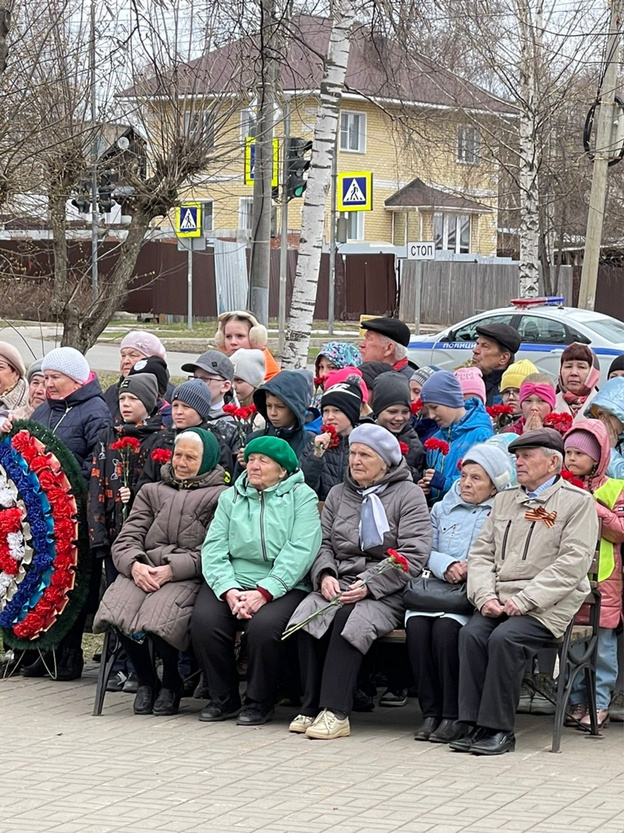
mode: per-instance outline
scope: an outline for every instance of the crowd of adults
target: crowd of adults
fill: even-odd
[[[596,701],[599,726],[606,726],[618,674],[616,640],[622,617],[622,565],[620,545],[624,538],[624,387],[624,356],[616,358],[601,389],[599,360],[587,344],[571,344],[562,352],[559,379],[552,379],[526,360],[514,361],[522,339],[511,326],[500,323],[479,327],[471,361],[453,373],[408,363],[409,327],[394,317],[365,320],[362,343],[329,342],[316,357],[315,372],[281,370],[267,347],[267,330],[248,311],[220,315],[214,346],[183,367],[190,379],[172,387],[164,344],[151,332],[131,331],[120,344],[120,380],[103,392],[84,355],[70,347],[54,348],[27,369],[18,349],[0,341],[0,427],[6,433],[22,418],[48,427],[74,454],[88,484],[88,532],[94,562],[89,601],[58,649],[55,666],[36,654],[20,669],[23,676],[73,680],[83,673],[82,637],[88,613],[95,611],[94,632],[111,629],[120,644],[109,690],[134,693],[134,714],[175,715],[183,696],[206,696],[199,720],[212,723],[233,718],[242,726],[266,724],[280,699],[300,706],[288,730],[317,740],[349,736],[353,711],[374,707],[370,690],[382,676],[388,683],[379,705],[403,706],[409,689],[418,698],[423,720],[415,740],[449,744],[454,751],[493,756],[515,749],[514,720],[527,677],[548,667],[544,650],[577,617],[589,590],[587,575],[600,536],[599,585],[604,598],[598,643]],[[573,690],[568,724],[585,730],[590,724],[588,693],[580,682]],[[407,651],[389,660],[376,640],[404,626]],[[122,460],[118,441],[133,438]],[[247,682],[241,700],[241,671]]]

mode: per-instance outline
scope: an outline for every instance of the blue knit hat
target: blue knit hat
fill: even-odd
[[[202,380],[194,379],[181,384],[175,388],[172,398],[172,405],[177,399],[192,408],[205,420],[209,419],[212,399],[210,390]]]
[[[436,404],[452,408],[462,408],[464,405],[464,400],[460,384],[457,378],[450,372],[441,370],[434,373],[430,378],[426,380],[422,387],[420,397],[424,404]]]

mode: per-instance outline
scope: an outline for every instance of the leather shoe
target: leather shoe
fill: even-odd
[[[237,725],[244,726],[250,726],[263,725],[269,722],[274,717],[274,707],[272,703],[262,702],[253,702],[244,706],[240,712],[237,721]]]
[[[153,714],[159,716],[165,716],[174,715],[178,713],[182,693],[162,687],[153,705]]]
[[[158,686],[139,685],[136,695],[133,702],[133,710],[136,715],[145,715],[152,714],[155,700],[158,692]]]
[[[488,730],[482,727],[474,727],[469,733],[462,738],[449,742],[449,747],[453,750],[459,752],[470,752],[473,744],[477,742],[487,734]]]
[[[466,736],[471,728],[466,724],[456,720],[447,719],[443,719],[437,729],[430,735],[429,742],[446,744],[460,739]]]
[[[61,652],[60,660],[59,660],[55,679],[58,681],[71,681],[81,678],[84,665],[83,653],[81,648],[64,648]]]
[[[198,719],[202,722],[217,722],[224,721],[228,719],[236,717],[239,713],[241,708],[240,701],[230,701],[222,702],[215,699],[210,701],[207,705],[200,713]]]
[[[54,670],[54,662],[52,652],[47,652],[43,654],[40,654],[36,660],[29,665],[22,667],[20,671],[21,676],[29,678],[41,678],[47,675],[49,669]]]
[[[433,732],[435,732],[440,725],[441,722],[439,718],[435,717],[427,717],[416,731],[414,737],[415,740],[420,741],[428,741]]]
[[[471,753],[477,755],[492,756],[514,751],[515,747],[515,736],[513,732],[494,731],[490,730],[482,739],[472,744],[470,748]]]

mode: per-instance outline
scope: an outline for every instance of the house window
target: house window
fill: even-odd
[[[357,152],[364,153],[366,149],[366,115],[361,113],[347,112],[342,112],[340,116],[340,151]]]
[[[476,164],[479,160],[481,140],[480,133],[475,127],[469,126],[459,126],[458,131],[457,156],[457,161],[466,164]]]
[[[241,139],[244,141],[247,137],[255,137],[256,133],[256,125],[257,121],[256,112],[250,109],[243,109],[240,114]]]
[[[239,229],[251,232],[252,228],[252,220],[253,198],[249,197],[244,197],[239,199],[239,218],[238,227]]]
[[[357,212],[346,212],[347,222],[347,240],[364,240],[364,212],[355,211]]]
[[[447,214],[440,212],[434,212],[434,236],[435,246],[437,250],[448,250],[457,253],[470,253],[471,225],[471,220],[470,215],[452,214]]]
[[[213,231],[214,227],[213,208],[213,201],[202,201],[202,230],[204,235]]]
[[[184,134],[190,139],[195,140],[204,144],[206,148],[214,148],[215,144],[215,120],[213,112],[202,112],[186,111],[184,114]]]

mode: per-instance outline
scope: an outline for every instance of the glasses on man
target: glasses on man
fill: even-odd
[[[221,377],[217,376],[213,376],[208,374],[205,374],[201,376],[195,375],[189,375],[188,378],[189,381],[199,380],[209,384],[213,382],[222,384],[225,380]]]

